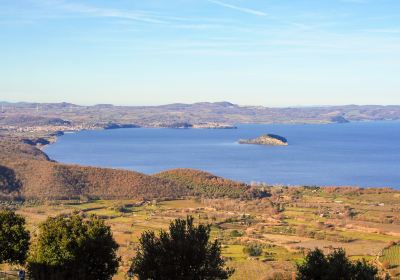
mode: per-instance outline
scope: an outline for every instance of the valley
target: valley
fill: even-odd
[[[36,232],[38,224],[50,215],[78,212],[84,215],[94,214],[103,218],[113,231],[114,237],[120,245],[119,253],[122,258],[120,272],[114,279],[123,279],[135,250],[141,233],[147,230],[167,229],[170,221],[176,218],[184,218],[188,215],[192,215],[197,223],[212,223],[212,238],[219,238],[222,244],[224,257],[228,259],[228,265],[237,269],[232,279],[275,279],[280,275],[286,279],[295,272],[295,264],[301,261],[308,250],[318,247],[327,252],[334,248],[344,248],[352,259],[364,258],[375,263],[383,270],[391,274],[394,280],[399,275],[397,242],[400,238],[400,192],[388,189],[371,189],[371,190],[305,187],[292,188],[278,187],[269,187],[270,197],[253,200],[241,200],[225,198],[212,198],[190,197],[174,200],[94,200],[90,201],[76,200],[65,200],[34,202],[26,202],[15,206],[20,214],[27,218],[29,228],[32,233]],[[258,256],[249,256],[243,249],[256,244],[262,246],[262,253]]]

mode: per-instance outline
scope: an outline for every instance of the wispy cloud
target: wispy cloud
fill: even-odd
[[[242,7],[234,5],[224,2],[216,0],[209,0],[207,1],[229,9],[235,10],[246,13],[258,16],[266,16],[267,14],[265,12],[257,10],[244,7]]]
[[[163,24],[168,22],[151,13],[146,11],[132,11],[116,9],[106,8],[102,8],[79,3],[68,2],[61,0],[36,0],[37,4],[49,6],[54,9],[62,10],[63,12],[79,14],[91,17],[95,17],[114,18],[137,21],[145,22],[150,23]]]
[[[125,19],[131,20],[140,21],[151,23],[166,23],[165,21],[155,18],[147,13],[141,12],[124,11],[116,9],[109,9],[93,7],[79,4],[80,5],[74,4],[64,4],[64,8],[73,12],[76,12],[96,17],[105,17]]]
[[[176,28],[197,30],[221,28],[227,26],[229,21],[224,19],[200,17],[174,16],[162,14],[153,11],[141,10],[132,10],[126,9],[108,8],[90,5],[75,1],[76,2],[61,0],[30,0],[42,7],[44,6],[51,9],[62,13],[62,16],[69,15],[77,16],[78,15],[86,17],[108,18],[112,18],[127,22],[132,21],[136,21],[153,24],[157,24]]]

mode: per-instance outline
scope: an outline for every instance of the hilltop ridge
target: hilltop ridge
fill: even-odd
[[[173,199],[193,195],[208,197],[216,197],[249,198],[256,197],[260,195],[248,185],[219,177],[202,171],[187,169],[172,170],[153,175],[148,175],[133,171],[66,164],[51,161],[46,154],[34,146],[26,143],[17,138],[11,139],[2,137],[0,141],[0,199],[69,199],[82,197],[108,199],[139,199],[143,200],[156,199]]]

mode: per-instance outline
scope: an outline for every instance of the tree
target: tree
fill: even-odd
[[[81,280],[87,280],[110,279],[117,271],[119,263],[119,259],[116,253],[118,245],[113,238],[110,227],[106,226],[103,221],[95,216],[85,219],[78,215],[73,215],[68,217],[60,216],[53,218],[48,218],[40,227],[40,233],[36,244],[33,249],[32,255],[28,261],[28,271],[31,278],[37,280],[64,280],[68,279]]]
[[[297,280],[372,280],[379,279],[377,275],[378,271],[376,267],[365,262],[365,260],[353,262],[348,259],[343,249],[337,249],[326,256],[324,254],[320,249],[315,249],[306,256],[304,263],[297,266]]]
[[[316,249],[308,253],[303,264],[297,266],[298,273],[297,276],[297,280],[322,280],[326,271],[328,267],[328,263],[324,254],[320,249]]]
[[[0,263],[24,264],[26,260],[29,247],[30,234],[25,228],[25,219],[21,216],[12,211],[6,210],[1,210],[0,213]]]
[[[225,262],[221,256],[221,247],[219,241],[209,242],[210,234],[210,225],[204,225],[194,226],[193,222],[193,218],[189,216],[185,220],[181,219],[177,219],[172,222],[169,227],[169,232],[161,231],[158,237],[154,232],[148,231],[142,234],[140,240],[140,245],[134,258],[129,272],[137,276],[139,280],[150,279],[154,280],[173,279],[179,280],[183,279],[200,280],[227,279],[233,274],[233,270],[225,267]]]

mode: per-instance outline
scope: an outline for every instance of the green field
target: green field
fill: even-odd
[[[379,260],[389,271],[393,279],[400,279],[400,245],[394,245],[387,248],[385,248],[382,252],[382,254]]]
[[[115,279],[123,279],[133,256],[141,233],[148,230],[168,229],[170,221],[177,218],[184,218],[188,215],[194,216],[196,223],[212,224],[211,238],[218,238],[222,245],[222,252],[227,261],[228,266],[233,267],[236,271],[232,278],[236,280],[247,279],[272,279],[279,276],[289,278],[295,271],[295,264],[301,262],[308,250],[318,247],[328,252],[334,248],[343,247],[352,259],[364,259],[374,262],[382,251],[384,253],[377,263],[381,269],[394,275],[398,272],[400,246],[396,246],[384,249],[399,239],[400,229],[398,214],[392,211],[399,204],[398,199],[388,195],[363,195],[362,201],[351,195],[340,195],[341,201],[351,201],[338,203],[336,194],[312,192],[306,189],[300,193],[296,192],[296,200],[291,195],[292,190],[285,190],[279,193],[279,204],[275,202],[278,196],[256,200],[210,199],[189,198],[182,200],[159,201],[115,200],[98,200],[86,202],[74,201],[54,201],[31,204],[26,203],[18,207],[18,212],[27,218],[28,226],[32,233],[37,234],[38,225],[48,217],[60,214],[77,212],[86,215],[94,214],[103,218],[113,231],[114,237],[120,245],[119,253],[122,258],[120,270]],[[255,257],[249,256],[243,249],[250,244],[257,244],[262,247],[262,255]],[[385,202],[385,207],[370,204],[373,199]],[[394,220],[386,224],[382,218],[389,216]],[[386,260],[390,264],[390,268],[382,267]],[[366,210],[369,214],[366,218],[363,214]],[[378,224],[375,220],[381,220]]]

